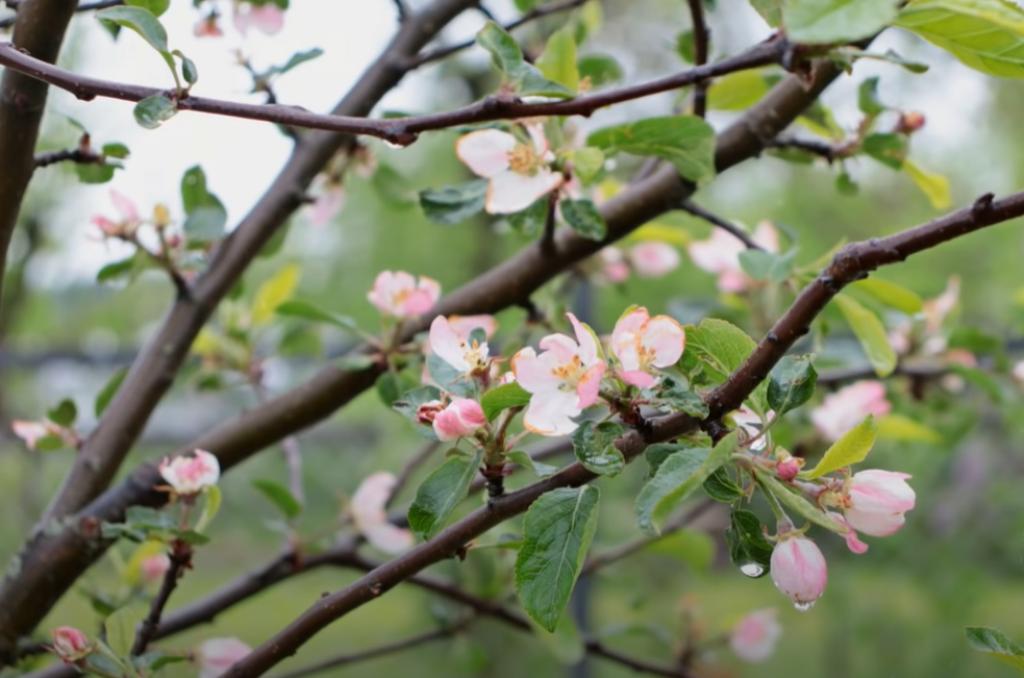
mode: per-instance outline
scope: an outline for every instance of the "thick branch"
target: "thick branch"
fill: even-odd
[[[644,431],[632,430],[616,442],[627,461],[638,457],[649,444],[669,440],[700,426],[707,426],[738,407],[767,376],[770,370],[794,343],[809,330],[810,324],[845,285],[863,278],[878,267],[905,260],[909,256],[984,227],[1024,215],[1024,192],[996,202],[990,194],[978,199],[974,205],[918,227],[888,237],[850,244],[843,248],[824,271],[806,287],[743,364],[724,383],[704,396],[711,413],[703,422],[681,412],[658,420]],[[578,487],[598,477],[577,463],[553,476],[508,495],[496,498],[411,551],[378,567],[348,587],[322,598],[275,636],[257,648],[224,675],[228,678],[259,675],[297,651],[305,642],[335,620],[382,595],[386,591],[430,565],[455,556],[463,546],[509,518],[522,513],[540,496],[559,487]]]
[[[80,4],[75,8],[74,12],[82,12],[102,9],[123,4],[123,0],[97,0],[90,2],[84,2]],[[28,0],[4,0],[7,6],[20,12],[22,7],[27,4]],[[16,24],[17,18],[17,14],[0,20],[0,30],[8,28]]]
[[[511,96],[494,96],[462,108],[450,111],[402,118],[372,119],[359,115],[351,115],[337,109],[331,114],[318,114],[301,108],[279,104],[250,104],[188,95],[180,98],[172,91],[104,80],[76,74],[29,56],[10,44],[0,44],[0,63],[11,69],[68,91],[81,99],[90,100],[98,96],[136,102],[151,96],[162,94],[174,100],[178,109],[272,122],[285,126],[315,129],[377,137],[398,145],[406,145],[415,141],[419,133],[490,121],[546,116],[590,115],[598,109],[699,83],[729,73],[779,62],[788,50],[788,42],[777,37],[740,54],[710,65],[703,65],[656,80],[559,101],[528,103]]]

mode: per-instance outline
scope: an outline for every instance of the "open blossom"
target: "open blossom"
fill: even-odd
[[[386,553],[395,554],[405,551],[412,546],[414,540],[412,533],[389,522],[386,511],[386,505],[395,487],[397,480],[394,474],[386,472],[376,472],[364,479],[357,489],[352,498],[349,510],[356,528],[374,547]]]
[[[844,504],[844,515],[847,523],[854,529],[871,536],[881,537],[893,534],[903,526],[906,512],[914,508],[916,499],[915,492],[906,481],[910,478],[909,474],[873,469],[856,472],[848,482]]]
[[[641,277],[655,278],[663,276],[676,269],[680,262],[680,256],[675,247],[659,241],[648,241],[637,244],[629,250],[628,257],[634,271]]]
[[[14,420],[11,424],[13,433],[19,438],[23,440],[29,449],[35,450],[42,439],[50,437],[60,438],[67,445],[74,445],[76,441],[73,431],[49,421]]]
[[[543,435],[554,436],[569,434],[578,427],[572,418],[597,401],[601,380],[606,368],[593,330],[577,320],[573,314],[567,313],[568,317],[573,326],[576,340],[562,334],[548,335],[540,341],[541,354],[537,354],[532,347],[523,348],[511,359],[516,381],[532,395],[523,420],[527,430]]]
[[[657,382],[655,369],[673,366],[681,358],[685,345],[685,331],[677,321],[666,315],[650,316],[646,308],[638,307],[627,310],[620,318],[614,328],[611,339],[612,351],[620,363],[618,374],[626,383],[642,388],[649,388]]]
[[[183,455],[164,460],[159,467],[160,474],[176,493],[182,495],[193,495],[199,493],[206,487],[215,485],[219,478],[220,472],[219,463],[216,456],[207,451],[197,449],[190,455]]]
[[[284,22],[284,12],[271,1],[261,5],[256,5],[250,2],[236,2],[233,11],[233,21],[237,30],[244,35],[250,28],[254,28],[268,35],[272,35],[280,31]]]
[[[441,288],[438,282],[426,276],[415,277],[411,274],[403,271],[382,271],[376,278],[373,286],[367,296],[370,302],[383,313],[398,318],[414,317],[430,311],[440,296]]]
[[[778,621],[775,609],[762,609],[747,614],[734,626],[730,634],[730,644],[733,651],[738,657],[748,662],[762,662],[771,656],[782,632],[782,628]]]
[[[480,342],[469,338],[475,328],[482,329],[486,338],[489,328],[493,333],[494,319],[489,316],[470,316],[463,318],[438,316],[431,322],[428,344],[431,352],[442,359],[453,368],[464,374],[486,369],[489,363],[489,349],[486,341]]]
[[[111,189],[110,194],[111,200],[119,216],[116,220],[103,215],[94,215],[91,221],[101,232],[103,236],[114,237],[129,234],[134,231],[141,222],[141,218],[136,205],[132,200],[115,189]]]
[[[62,660],[67,663],[73,663],[87,656],[92,651],[92,644],[84,633],[76,628],[69,626],[61,626],[53,630],[51,634],[53,652]]]
[[[487,420],[481,407],[475,400],[464,398],[456,398],[444,409],[437,413],[433,420],[432,426],[440,441],[449,441],[471,435],[486,424]]]
[[[215,638],[203,642],[197,649],[195,655],[199,668],[199,678],[217,678],[227,672],[229,668],[244,658],[252,652],[251,647],[237,638]]]
[[[159,553],[147,557],[142,560],[140,564],[140,574],[144,582],[151,583],[161,581],[170,567],[170,559],[166,553]]]
[[[862,380],[849,385],[825,397],[821,405],[812,410],[810,417],[813,424],[820,433],[829,441],[835,441],[869,415],[882,416],[890,412],[892,406],[887,399],[884,384],[875,380]]]
[[[721,291],[736,293],[745,291],[752,281],[742,269],[739,256],[747,248],[738,238],[721,229],[714,229],[708,239],[691,243],[688,248],[691,259],[700,268],[718,276],[718,287]],[[778,232],[770,222],[761,222],[751,236],[753,241],[769,252],[779,252],[779,241]]]
[[[827,582],[827,566],[824,556],[814,542],[802,536],[783,536],[773,549],[770,561],[771,577],[777,588],[791,599],[800,609],[805,609],[815,602],[823,593]]]
[[[529,142],[520,140],[513,134],[495,129],[478,130],[460,137],[456,144],[456,155],[472,171],[479,176],[488,180],[485,209],[490,214],[506,214],[518,212],[528,207],[540,198],[561,186],[564,180],[563,175],[550,168],[555,156],[550,149],[541,124],[526,124],[525,128],[530,138]]]

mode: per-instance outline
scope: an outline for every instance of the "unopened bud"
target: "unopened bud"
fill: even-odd
[[[907,134],[912,133],[920,129],[925,125],[926,119],[922,113],[915,111],[909,111],[901,114],[899,125],[899,131]]]
[[[444,409],[444,404],[438,400],[433,400],[421,404],[417,410],[417,419],[419,423],[426,425],[432,425],[438,413]]]
[[[791,456],[786,457],[786,458],[779,460],[776,466],[776,474],[778,478],[784,481],[792,481],[800,471],[804,460]]]

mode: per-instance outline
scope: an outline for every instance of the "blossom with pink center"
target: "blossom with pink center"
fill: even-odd
[[[687,249],[695,265],[704,270],[718,276],[718,288],[724,292],[740,293],[746,290],[752,281],[742,269],[739,256],[747,248],[742,241],[722,229],[716,228],[706,240],[691,243]],[[779,233],[770,222],[765,221],[760,223],[751,237],[754,242],[769,252],[779,252]]]
[[[431,278],[424,276],[415,277],[411,274],[403,271],[382,271],[376,278],[373,286],[367,296],[370,302],[384,314],[398,318],[414,317],[426,313],[436,304],[441,292],[440,284]]]
[[[486,341],[480,342],[470,338],[475,329],[481,329],[486,337],[490,328],[493,333],[494,319],[490,316],[470,316],[463,318],[438,316],[431,322],[428,345],[431,353],[435,354],[460,373],[467,374],[486,369],[489,364],[489,349]]]
[[[203,642],[196,650],[195,657],[199,667],[199,678],[217,678],[225,673],[235,664],[242,660],[252,652],[251,647],[237,638],[215,638]]]
[[[618,376],[627,383],[642,388],[648,388],[657,383],[656,368],[664,368],[674,365],[681,358],[685,345],[685,330],[675,319],[665,315],[651,317],[645,307],[634,307],[627,310],[616,323],[611,338],[611,350],[619,362]]]
[[[773,654],[776,644],[782,633],[782,628],[778,621],[775,609],[762,609],[747,614],[733,627],[729,639],[731,648],[736,655],[745,661],[754,663],[766,660]]]
[[[139,572],[144,582],[151,583],[161,581],[170,567],[170,559],[166,553],[159,553],[147,557],[141,560]]]
[[[54,629],[51,633],[53,652],[66,663],[74,663],[86,657],[92,650],[92,644],[86,635],[76,628],[69,626],[61,626]]]
[[[116,220],[103,215],[96,215],[92,217],[91,222],[98,227],[102,234],[107,237],[116,237],[132,233],[141,222],[141,217],[134,202],[130,198],[114,189],[110,189],[110,198],[119,216]]]
[[[168,459],[164,459],[159,468],[160,473],[163,478],[178,495],[196,495],[207,487],[215,485],[219,481],[220,470],[219,463],[216,456],[205,450],[197,449],[190,455],[183,455]]]
[[[631,269],[624,253],[619,248],[610,246],[602,249],[599,254],[601,265],[601,274],[606,282],[615,284],[623,282],[629,278]]]
[[[637,244],[629,250],[628,257],[634,271],[641,277],[653,278],[664,276],[677,268],[680,262],[680,255],[676,248],[660,241],[648,241]]]
[[[576,340],[559,333],[546,336],[538,343],[543,352],[537,354],[531,346],[520,350],[511,360],[516,382],[532,395],[523,420],[525,428],[535,433],[550,436],[567,435],[578,427],[572,418],[597,401],[600,384],[606,368],[594,331],[568,312],[568,317],[574,329]]]
[[[835,441],[869,415],[882,416],[890,413],[891,405],[887,399],[884,385],[878,380],[862,380],[849,385],[825,397],[822,403],[811,412],[810,417],[813,424],[820,433],[829,441]]]
[[[352,497],[349,511],[356,529],[363,535],[372,546],[386,553],[395,554],[405,551],[413,545],[414,539],[410,531],[392,524],[388,519],[386,507],[397,482],[395,475],[387,472],[378,472],[370,475],[363,480]]]
[[[846,522],[854,529],[871,536],[881,537],[893,534],[904,525],[906,512],[914,508],[916,499],[915,492],[906,481],[912,476],[904,473],[872,469],[855,473],[847,484],[844,511]]]
[[[330,182],[324,184],[316,198],[309,208],[309,220],[312,225],[319,227],[329,224],[340,212],[344,206],[346,197],[344,186],[337,182]]]
[[[806,609],[818,599],[824,591],[827,581],[827,565],[823,555],[815,543],[806,537],[798,536],[783,536],[773,549],[770,561],[771,577],[777,588],[791,599],[799,609]]]
[[[254,28],[268,35],[274,35],[282,29],[284,21],[284,12],[271,2],[259,5],[248,2],[236,2],[233,11],[233,21],[237,30],[244,35],[250,28]]]
[[[223,37],[223,31],[220,27],[217,14],[212,13],[198,21],[195,25],[193,31],[194,35],[199,38]]]
[[[464,398],[455,398],[448,406],[434,417],[432,425],[438,439],[445,442],[471,435],[487,423],[482,407],[475,400]]]
[[[541,124],[526,124],[525,129],[530,137],[530,141],[522,141],[513,134],[495,129],[485,129],[471,132],[461,137],[456,144],[456,155],[473,172],[488,181],[484,210],[492,214],[506,214],[518,212],[527,208],[540,198],[559,188],[563,184],[564,176],[550,167],[555,158],[550,149]]]

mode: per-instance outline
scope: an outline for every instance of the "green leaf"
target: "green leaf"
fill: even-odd
[[[678,410],[698,419],[705,419],[709,414],[709,408],[701,395],[691,388],[686,387],[681,381],[665,376],[662,380],[662,387],[657,397],[672,410]]]
[[[277,75],[282,75],[302,64],[317,58],[323,54],[322,48],[312,48],[307,50],[297,52],[292,54],[288,61],[281,65],[273,66],[264,73],[264,77],[271,77]]]
[[[133,109],[133,114],[138,124],[147,129],[155,129],[178,113],[175,103],[166,97],[158,94],[147,97],[138,102]]]
[[[743,497],[744,493],[742,489],[732,478],[728,471],[726,466],[721,467],[708,477],[703,484],[703,488],[705,492],[710,498],[723,503],[732,503],[737,501]]]
[[[909,159],[905,159],[902,168],[905,172],[928,199],[933,208],[940,210],[949,208],[952,203],[949,181],[946,177],[940,174],[928,172]]]
[[[101,389],[97,395],[94,402],[94,413],[97,418],[101,416],[113,398],[116,394],[128,372],[128,367],[119,369],[115,372]]]
[[[906,158],[908,150],[908,140],[905,135],[896,133],[876,133],[868,135],[863,141],[862,146],[864,153],[881,163],[893,169],[900,170]]]
[[[755,469],[755,474],[761,484],[792,511],[802,516],[811,522],[831,531],[842,534],[848,529],[831,517],[822,509],[782,483],[772,474]]]
[[[586,184],[594,180],[600,174],[604,167],[604,154],[600,149],[585,146],[574,150],[571,155],[571,160],[573,172],[580,180]]]
[[[705,318],[698,326],[686,326],[686,344],[682,361],[685,366],[700,364],[707,375],[717,383],[724,381],[729,375],[742,365],[757,345],[742,329],[726,321],[713,318]],[[750,400],[755,409],[763,414],[767,409],[766,391],[767,383],[762,382],[752,393]]]
[[[252,302],[251,317],[254,326],[261,326],[269,323],[279,306],[286,302],[293,294],[298,285],[301,271],[298,265],[293,263],[284,266],[268,279],[263,282],[256,291]]]
[[[663,522],[674,509],[695,490],[703,485],[704,481],[728,460],[737,446],[737,434],[733,432],[723,438],[712,449],[702,448],[687,448],[671,454],[660,464],[654,476],[644,485],[636,499],[635,507],[640,527],[648,533],[659,534]]]
[[[743,110],[757,103],[770,90],[770,85],[761,69],[752,69],[732,73],[714,80],[708,91],[708,108],[718,110]]]
[[[103,624],[106,642],[110,649],[119,657],[129,657],[136,633],[136,628],[148,614],[148,606],[139,601],[125,606],[117,610],[106,618]]]
[[[948,51],[967,66],[991,75],[1017,78],[1024,77],[1024,10],[1007,0],[911,0],[900,12],[896,25],[912,31],[932,43]]]
[[[488,421],[492,421],[501,411],[510,408],[527,406],[531,395],[516,382],[512,382],[495,387],[484,394],[479,402]]]
[[[942,442],[942,436],[934,429],[910,418],[899,414],[890,414],[881,417],[877,422],[877,435],[879,439],[928,443],[935,444]]]
[[[965,632],[968,642],[972,649],[981,652],[991,654],[1000,660],[1024,672],[1024,646],[1012,640],[998,630],[984,627],[966,627]]]
[[[885,377],[892,373],[896,366],[897,356],[890,343],[884,326],[878,316],[848,295],[838,294],[835,299],[839,309],[853,332],[858,339],[870,363],[878,376]]]
[[[426,437],[436,439],[432,427],[423,424],[419,421],[418,412],[420,406],[428,402],[440,400],[441,396],[440,390],[433,386],[419,386],[406,391],[389,403],[391,407],[404,416],[415,426],[417,431]]]
[[[358,332],[359,330],[355,320],[348,316],[341,315],[318,307],[308,301],[297,299],[289,299],[277,305],[274,310],[276,314],[288,317],[300,318],[322,323],[330,324],[350,332]]]
[[[201,544],[206,542],[207,538],[202,535],[219,511],[222,503],[222,494],[218,485],[209,485],[204,488],[202,493],[205,498],[203,509],[197,521],[193,531],[196,536],[192,539],[191,543]],[[182,535],[182,537],[188,539],[188,535]]]
[[[146,9],[154,15],[158,17],[166,12],[170,5],[170,0],[125,0],[125,5],[138,7]]]
[[[73,425],[77,417],[77,408],[73,400],[67,398],[62,400],[54,407],[47,412],[47,418],[54,423],[63,427],[69,427]]]
[[[864,113],[871,116],[876,116],[883,112],[888,108],[878,99],[878,91],[879,77],[876,76],[865,79],[858,88],[858,108]]]
[[[730,557],[746,576],[758,577],[763,576],[769,572],[771,555],[773,550],[771,543],[766,538],[760,521],[756,515],[750,511],[743,509],[733,509],[730,518],[730,526],[726,531],[726,536],[730,549]]]
[[[227,210],[217,196],[208,190],[206,176],[201,166],[195,165],[184,173],[181,182],[181,195],[183,207],[187,216],[184,226],[187,237],[191,242],[202,243],[212,242],[223,237],[227,221]]]
[[[693,30],[687,30],[679,33],[676,40],[676,52],[685,63],[693,64],[695,60],[695,38]]]
[[[879,302],[909,315],[913,315],[921,311],[924,302],[919,295],[911,290],[898,284],[882,279],[872,277],[854,282],[850,288],[866,293]]]
[[[589,79],[591,86],[595,88],[622,80],[624,73],[622,68],[618,61],[611,56],[599,54],[590,54],[579,59],[577,66],[580,77]]]
[[[74,170],[80,182],[88,184],[98,184],[110,181],[119,165],[103,163],[74,163]]]
[[[550,80],[563,86],[574,93],[578,90],[580,77],[577,65],[576,43],[574,35],[574,29],[570,24],[551,34],[543,52],[535,63],[543,76]]]
[[[761,280],[779,283],[784,282],[792,273],[797,249],[792,249],[783,254],[754,249],[745,249],[739,253],[739,260],[742,270],[756,280]]]
[[[770,373],[767,395],[769,405],[779,417],[786,412],[796,408],[808,401],[814,393],[817,375],[812,363],[812,355],[787,355],[780,360]]]
[[[873,416],[869,415],[859,424],[848,431],[838,440],[830,446],[816,466],[812,469],[801,473],[801,477],[814,479],[852,465],[859,463],[865,459],[874,445],[878,432],[878,426]]]
[[[254,479],[251,484],[265,497],[289,520],[296,518],[302,512],[302,505],[286,486],[271,479]]]
[[[757,12],[765,21],[770,27],[778,27],[782,22],[783,0],[750,0],[750,3]]]
[[[505,456],[509,461],[529,470],[539,477],[546,477],[554,474],[558,469],[558,467],[540,462],[531,457],[528,453],[522,450],[514,450],[509,452]]]
[[[620,424],[613,422],[600,422],[586,421],[574,432],[572,440],[575,456],[586,469],[599,475],[614,476],[621,472],[625,465],[625,460],[621,452],[615,444],[616,440],[623,435],[625,428]]]
[[[607,227],[604,220],[595,204],[590,199],[564,199],[559,202],[562,216],[571,228],[585,238],[596,241],[601,241],[606,237]]]
[[[193,60],[184,55],[180,50],[174,50],[173,54],[181,59],[181,68],[183,79],[190,85],[194,85],[198,80],[198,70],[196,65]]]
[[[584,563],[586,554],[596,530],[600,494],[597,488],[589,485],[579,488],[559,488],[544,494],[531,505],[525,516],[523,542],[515,564],[516,590],[525,610],[540,626],[550,632],[554,632]]]
[[[409,526],[418,537],[425,540],[430,538],[438,531],[455,508],[466,496],[470,485],[480,465],[481,456],[479,452],[475,457],[469,458],[458,456],[450,458],[428,476],[419,487],[414,500],[408,511]]]
[[[433,222],[448,225],[462,222],[483,210],[485,202],[488,184],[487,180],[475,179],[459,185],[448,186],[438,189],[427,189],[419,192],[419,201],[426,217]]]
[[[809,44],[848,42],[871,36],[896,18],[896,0],[783,0],[782,19],[788,37],[795,42]]]
[[[157,18],[149,9],[137,6],[118,6],[102,10],[96,13],[96,18],[103,22],[131,29],[140,35],[149,45],[162,54],[166,54],[168,50],[167,37],[166,31]]]
[[[517,90],[521,95],[532,95],[561,98],[571,97],[573,92],[561,84],[548,79],[534,66],[525,61],[520,47],[513,37],[501,27],[490,20],[478,33],[476,39],[478,44],[490,53],[494,65]]]
[[[702,119],[694,116],[665,116],[645,119],[630,123],[600,129],[589,136],[587,145],[599,147],[608,153],[623,152],[646,156],[654,156],[670,161],[683,178],[697,183],[715,176],[714,154],[715,137],[713,128]]]

